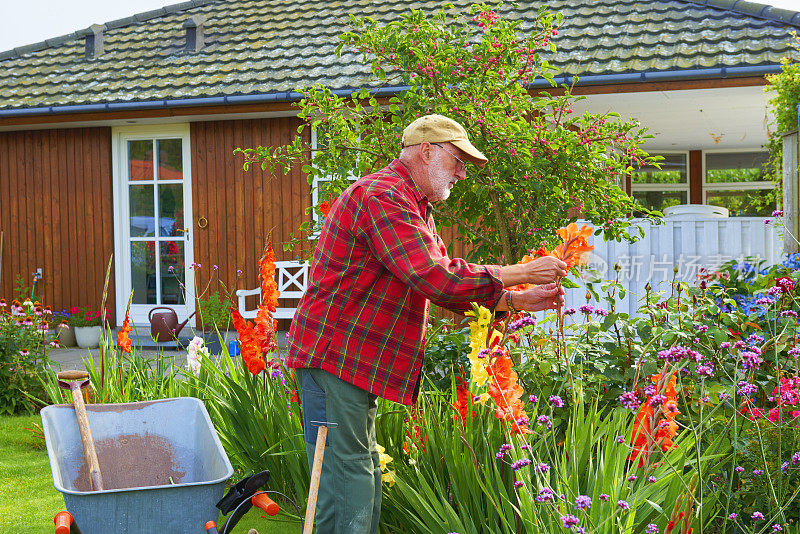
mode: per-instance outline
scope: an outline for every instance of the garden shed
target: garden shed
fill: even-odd
[[[107,261],[114,253],[110,297],[118,321],[133,290],[132,320],[142,324],[151,308],[168,304],[184,317],[194,310],[193,296],[213,275],[235,290],[256,287],[256,264],[266,237],[271,234],[279,260],[289,260],[310,249],[314,241],[304,240],[292,254],[280,247],[310,214],[313,191],[298,165],[287,174],[245,173],[234,148],[287,144],[301,125],[293,106],[301,86],[320,83],[344,95],[364,86],[370,71],[355,52],[334,53],[349,14],[367,15],[386,22],[412,9],[436,9],[439,2],[392,0],[377,3],[361,0],[345,3],[299,0],[278,4],[265,0],[193,0],[0,53],[0,230],[3,234],[0,295],[12,295],[17,273],[27,280],[41,268],[41,291],[55,308],[100,301]],[[770,211],[751,202],[773,187],[762,175],[769,118],[764,75],[780,71],[780,60],[791,53],[791,32],[800,28],[800,13],[748,2],[727,0],[549,0],[524,0],[506,10],[522,21],[542,7],[565,15],[549,61],[559,69],[557,83],[575,84],[573,93],[588,97],[577,104],[576,111],[614,111],[640,119],[654,136],[644,148],[665,158],[662,170],[644,168],[627,179],[626,191],[658,210],[679,204],[719,204],[739,219],[701,234],[690,230],[694,248],[722,254],[721,233],[739,232],[742,255],[777,239],[771,227],[744,232]],[[404,89],[399,86],[368,87],[383,98]],[[656,254],[675,254],[674,243],[652,243]],[[561,91],[537,79],[530,91]],[[467,2],[455,1],[456,9],[466,9]]]

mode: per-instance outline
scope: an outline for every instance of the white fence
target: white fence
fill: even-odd
[[[645,230],[645,236],[637,242],[605,242],[601,236],[592,236],[590,244],[595,246],[589,266],[602,279],[615,279],[614,263],[619,264],[619,279],[627,293],[626,297],[617,301],[617,310],[634,315],[644,294],[644,286],[649,281],[655,291],[662,289],[668,292],[673,275],[678,280],[695,284],[701,268],[712,270],[731,260],[743,261],[748,256],[763,258],[770,264],[779,262],[783,250],[776,219],[770,218],[767,225],[764,218],[731,217],[721,218],[665,219],[662,225],[653,225],[647,221],[637,223]],[[308,264],[292,261],[278,261],[276,265],[276,280],[281,293],[279,302],[285,299],[300,299],[308,285]],[[237,290],[239,309],[245,318],[255,318],[258,301],[254,300],[251,309],[246,307],[246,297],[260,295],[260,287],[252,290]],[[566,306],[576,308],[585,302],[586,288],[583,283],[581,288],[567,290]],[[295,307],[280,306],[274,318],[290,319],[294,317]],[[679,272],[673,273],[676,265]]]
[[[618,300],[617,310],[633,315],[645,293],[644,286],[649,281],[655,292],[660,289],[669,290],[673,276],[680,281],[696,284],[700,269],[714,270],[724,263],[733,260],[742,261],[749,256],[763,258],[770,264],[779,262],[782,251],[782,242],[779,234],[778,219],[758,217],[665,219],[663,224],[657,226],[643,220],[637,224],[645,230],[645,236],[637,242],[605,242],[601,236],[592,236],[590,244],[595,246],[589,266],[596,270],[602,279],[615,279],[614,263],[619,265],[619,279],[628,293],[625,299]],[[567,290],[566,298],[567,306],[578,307],[585,302],[586,288]],[[679,272],[673,273],[676,266]]]

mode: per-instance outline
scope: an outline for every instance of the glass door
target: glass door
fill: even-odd
[[[120,174],[118,182],[120,214],[125,214],[117,223],[121,243],[118,267],[122,267],[123,297],[117,305],[120,324],[129,296],[131,299],[131,318],[136,325],[149,326],[148,315],[154,307],[166,306],[175,310],[181,323],[194,310],[191,233],[191,190],[188,153],[188,135],[163,135],[122,135],[117,146]]]

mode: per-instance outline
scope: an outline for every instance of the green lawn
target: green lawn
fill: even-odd
[[[18,534],[42,534],[54,532],[53,518],[56,513],[64,509],[64,503],[61,495],[54,487],[44,440],[25,428],[36,429],[35,424],[42,425],[39,415],[31,416],[0,417],[0,532]],[[281,514],[267,520],[261,518],[261,510],[251,510],[236,527],[234,533],[245,533],[251,528],[255,528],[261,534],[292,534],[302,532],[301,522]],[[292,507],[287,503],[285,509]]]

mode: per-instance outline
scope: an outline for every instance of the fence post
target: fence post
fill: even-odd
[[[784,217],[783,247],[785,253],[794,253],[800,251],[800,245],[798,245],[800,223],[800,177],[798,173],[798,153],[800,149],[798,130],[782,134],[783,207]]]

